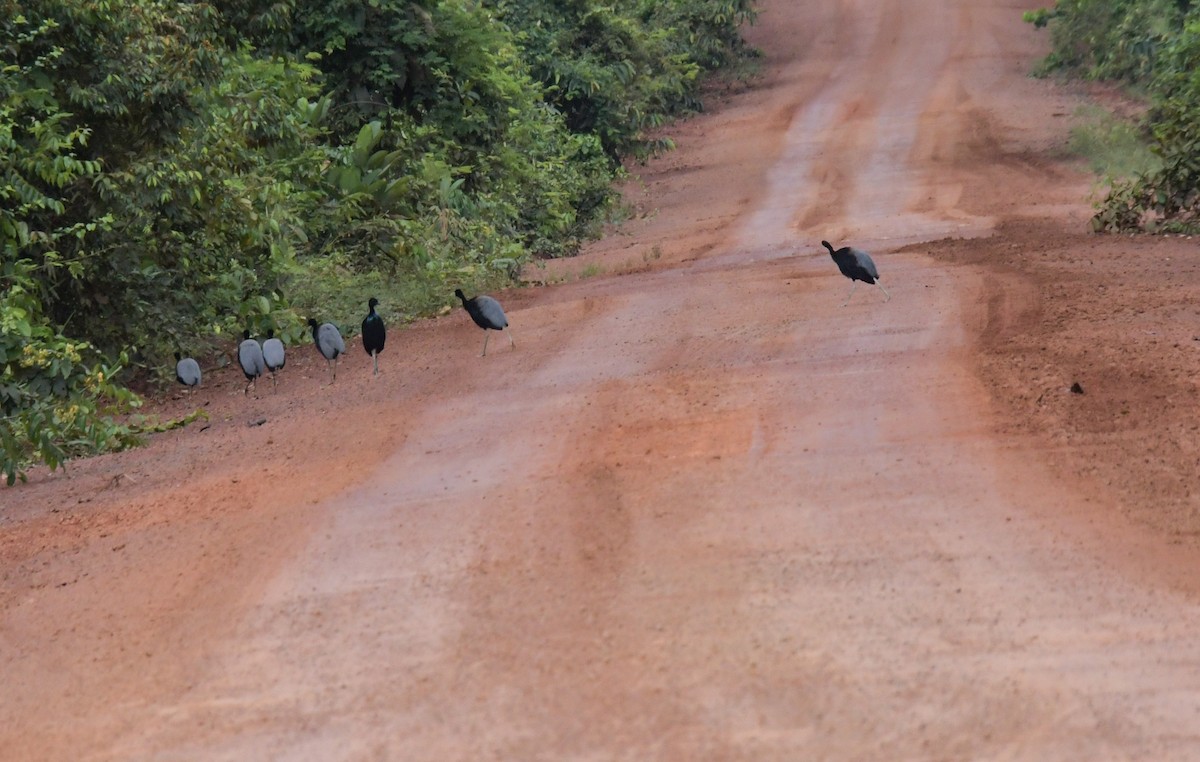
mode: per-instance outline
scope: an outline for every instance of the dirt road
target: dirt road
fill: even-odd
[[[1111,426],[1081,441],[1060,372],[1089,373],[1087,404],[1106,399],[1138,416],[1156,405],[1133,390],[1118,400],[1102,343],[1087,362],[1064,359],[1073,340],[1039,332],[1050,315],[1062,335],[1076,329],[1048,303],[1045,290],[1073,288],[1036,254],[1055,244],[1079,252],[1088,181],[1055,158],[1073,98],[1026,76],[1043,43],[1019,16],[1037,3],[955,0],[819,2],[768,0],[751,38],[766,52],[762,80],[675,131],[681,149],[646,168],[629,196],[644,213],[573,261],[553,264],[536,276],[555,285],[503,294],[518,341],[477,358],[480,335],[461,312],[393,333],[378,381],[364,355],[329,389],[315,364],[298,362],[278,394],[246,402],[235,379],[209,387],[214,427],[166,434],[147,449],[79,464],[70,480],[42,475],[4,504],[2,531],[0,757],[17,760],[244,759],[1195,759],[1200,753],[1200,601],[1197,592],[1191,479],[1164,492],[1122,448],[1156,453],[1155,468],[1195,457],[1194,435],[1159,453],[1156,439]],[[818,243],[823,238],[873,250],[893,299],[862,286],[842,309],[848,286]],[[1084,252],[1097,271],[1115,255],[1101,244]]]

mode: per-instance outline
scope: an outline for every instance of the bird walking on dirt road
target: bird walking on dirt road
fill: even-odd
[[[280,339],[275,337],[273,329],[268,331],[268,337],[262,344],[263,357],[267,370],[271,373],[273,388],[276,389],[276,372],[284,368],[286,360],[284,345]]]
[[[485,331],[485,337],[481,356],[486,356],[486,351],[490,330],[504,331],[510,340],[510,346],[515,348],[515,342],[508,328],[508,321],[500,304],[496,299],[486,295],[480,295],[467,300],[461,289],[456,289],[454,293],[462,302],[464,307],[476,325]]]
[[[378,356],[384,349],[386,338],[386,328],[382,317],[377,314],[375,309],[379,302],[377,298],[371,297],[368,302],[369,313],[362,322],[362,339],[364,350],[372,357],[374,364],[374,375],[378,375]]]
[[[313,336],[315,345],[320,353],[326,360],[332,371],[332,381],[336,382],[336,374],[337,360],[340,355],[345,353],[345,344],[340,332],[334,324],[326,322],[319,325],[315,319],[310,318],[308,324],[312,329]]]
[[[176,375],[177,381],[187,387],[190,395],[199,384],[202,376],[200,368],[196,360],[190,357],[182,358],[181,352],[175,352],[174,356],[176,360]]]
[[[851,247],[845,247],[835,250],[829,242],[822,240],[822,245],[827,249],[843,275],[852,280],[852,288],[846,299],[841,306],[847,305],[857,286],[857,282],[861,281],[878,286],[885,295],[885,301],[890,300],[890,295],[878,280],[880,276],[874,262],[868,253],[859,249]]]
[[[261,346],[256,340],[250,338],[250,332],[247,328],[243,334],[243,339],[238,349],[238,361],[248,381],[243,393],[247,395],[252,385],[256,388],[256,381],[265,371],[265,363]]]

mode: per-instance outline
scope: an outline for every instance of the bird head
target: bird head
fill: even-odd
[[[461,289],[455,289],[454,293],[456,297],[460,299],[465,301],[465,297]]]
[[[177,362],[181,360],[182,359],[181,354],[178,350],[174,353],[174,357]]]
[[[270,339],[274,337],[274,330],[272,329],[268,329],[267,334],[267,338]]]
[[[315,328],[317,327],[317,321],[313,318],[309,318],[307,322],[307,323],[310,327]]]
[[[368,306],[371,311],[379,304],[379,300],[375,297],[371,297],[368,302]]]
[[[251,330],[247,329],[243,331],[243,339],[245,340],[249,340],[250,338],[250,331]]]
[[[834,252],[834,249],[830,243],[826,240],[822,240],[821,243],[825,248],[829,250],[830,254]]]

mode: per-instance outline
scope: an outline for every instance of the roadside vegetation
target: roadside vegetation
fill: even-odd
[[[504,282],[532,259],[572,255],[612,210],[622,162],[671,147],[656,128],[698,107],[703,74],[748,57],[739,28],[753,18],[752,0],[643,0],[609,5],[583,0],[214,0],[0,0],[0,467],[11,485],[34,460],[56,467],[71,456],[129,446],[140,432],[123,413],[139,403],[128,383],[172,368],[174,351],[206,358],[227,349],[240,330],[275,331],[290,343],[302,340],[308,315],[356,326],[368,296],[379,296],[394,322],[448,305],[453,287],[477,288]]]
[[[1121,117],[1102,107],[1093,105],[1079,108],[1074,115],[1074,124],[1070,132],[1069,149],[1074,155],[1084,158],[1093,172],[1109,181],[1124,179],[1157,171],[1162,165],[1160,157],[1151,150],[1143,131],[1137,123]]]
[[[1097,207],[1092,227],[1101,232],[1200,233],[1200,3],[1195,0],[1058,0],[1053,7],[1027,13],[1025,20],[1050,30],[1053,50],[1041,66],[1041,73],[1061,72],[1073,76],[1122,83],[1149,103],[1144,116],[1132,127],[1134,134],[1155,158],[1147,161],[1143,149],[1130,143],[1129,131],[1093,120],[1076,139],[1084,142],[1076,145],[1091,157],[1126,149],[1127,159],[1101,158],[1110,185]]]

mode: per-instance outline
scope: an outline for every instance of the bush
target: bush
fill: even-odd
[[[1144,124],[1151,139],[1151,150],[1161,159],[1160,166],[1114,182],[1109,194],[1100,202],[1092,225],[1097,231],[1200,232],[1200,58],[1200,10],[1189,0],[1120,0],[1111,3],[1098,0],[1059,0],[1053,10],[1026,14],[1037,25],[1051,25],[1054,50],[1044,64],[1046,69],[1064,69],[1083,76],[1116,80],[1147,89],[1152,105]]]

